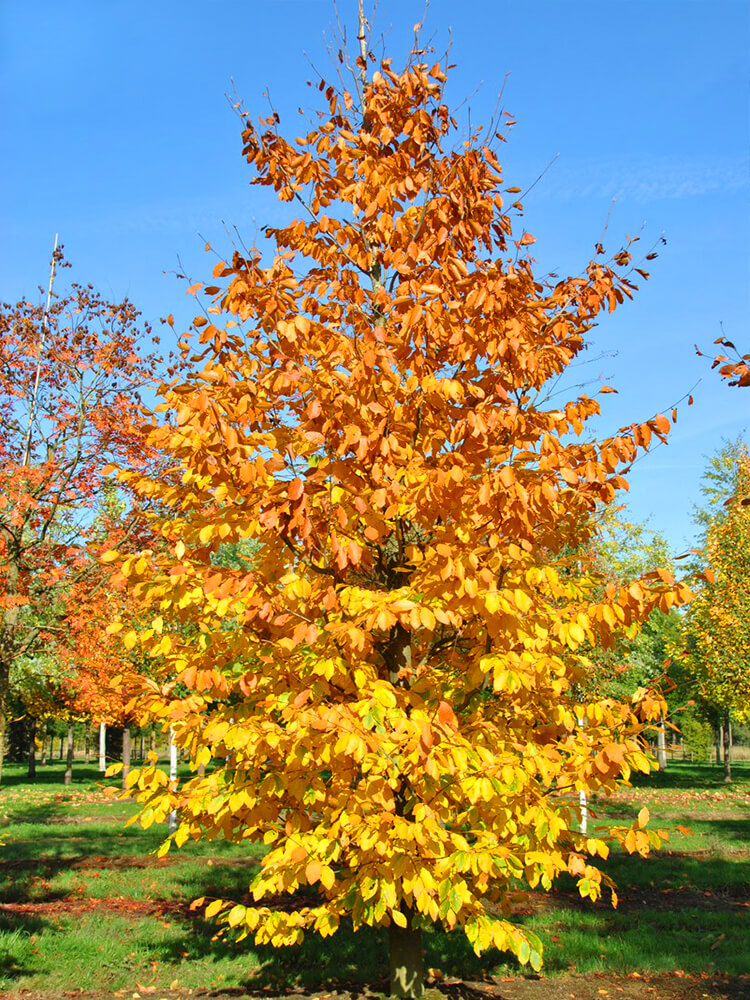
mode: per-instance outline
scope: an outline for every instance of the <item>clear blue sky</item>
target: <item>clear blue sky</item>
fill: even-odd
[[[630,508],[680,550],[692,542],[691,511],[705,457],[750,423],[750,389],[729,389],[692,350],[695,342],[707,349],[721,332],[750,349],[749,159],[748,150],[749,5],[743,0],[607,0],[510,3],[503,0],[431,0],[425,32],[442,52],[452,29],[450,101],[475,122],[487,121],[507,73],[503,104],[519,121],[504,151],[505,179],[526,188],[555,156],[555,162],[526,200],[526,226],[539,240],[534,248],[540,271],[577,272],[588,259],[611,211],[605,243],[613,250],[623,236],[643,232],[642,245],[668,238],[638,299],[601,323],[594,346],[608,355],[580,370],[581,380],[604,373],[620,395],[604,397],[606,430],[666,409],[692,389],[696,403],[682,406],[670,443],[641,460],[633,473]],[[0,97],[3,107],[1,170],[4,199],[0,297],[13,301],[45,282],[54,234],[59,230],[77,279],[92,282],[109,297],[129,296],[152,323],[170,312],[186,321],[193,312],[172,272],[181,264],[194,280],[208,278],[212,262],[203,254],[203,239],[228,252],[232,226],[251,244],[277,210],[267,190],[247,187],[248,171],[240,155],[239,123],[224,97],[233,84],[251,112],[264,113],[266,88],[292,137],[300,132],[297,108],[311,109],[317,94],[305,82],[331,70],[326,46],[335,16],[330,0],[206,0],[6,2],[0,6]],[[425,8],[417,0],[380,0],[374,34],[399,64]],[[356,0],[338,0],[338,11],[353,32]]]

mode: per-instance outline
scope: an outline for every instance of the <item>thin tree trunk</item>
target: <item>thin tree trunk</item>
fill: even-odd
[[[724,781],[728,783],[732,781],[731,768],[731,722],[728,708],[725,710],[722,728],[723,754],[724,776]]]
[[[390,984],[391,996],[402,998],[421,998],[424,992],[423,948],[420,929],[413,928],[411,909],[402,904],[401,911],[406,920],[406,927],[400,927],[392,921],[390,927]],[[408,683],[407,678],[412,666],[411,633],[399,623],[392,628],[383,652],[391,683],[397,685]],[[408,815],[405,808],[408,792],[408,779],[402,775],[400,787],[396,793],[396,815]]]
[[[170,784],[173,789],[175,787],[177,778],[177,762],[178,758],[177,751],[177,747],[174,741],[174,735],[171,726],[169,732],[170,771]],[[169,815],[169,824],[168,828],[170,833],[174,833],[178,825],[178,815],[177,810],[172,810]]]
[[[91,740],[90,724],[86,722],[84,730],[84,760],[87,766],[90,762]]]
[[[0,648],[0,782],[2,777],[5,754],[7,724],[7,713],[10,685],[10,657],[7,657],[5,648]],[[5,636],[0,637],[0,643],[4,644]]]
[[[15,657],[19,607],[12,601],[4,608],[0,633],[0,780],[1,782],[4,762],[8,721],[8,706],[10,690],[10,671]],[[20,553],[15,547],[21,543],[12,538],[9,548],[8,561],[5,570],[4,590],[6,598],[12,598],[17,595],[20,577]]]
[[[72,783],[73,769],[74,745],[73,732],[73,722],[69,721],[67,730],[66,749],[66,767],[64,775],[64,784],[69,785]]]
[[[4,609],[0,634],[0,782],[4,765],[10,678],[10,669],[16,654],[16,636],[18,625],[19,606],[12,601]],[[42,358],[55,275],[55,267],[57,259],[58,235],[56,234],[51,263],[47,299],[43,317],[36,371],[30,406],[21,465],[24,469],[30,465],[32,435],[35,419]],[[7,563],[4,568],[4,590],[6,599],[17,596],[19,587],[21,562],[21,536],[13,534],[6,541]]]
[[[144,758],[144,733],[142,727],[139,732],[139,743],[138,756],[140,761],[143,762]]]
[[[657,759],[659,771],[662,772],[666,770],[667,764],[666,739],[665,726],[666,725],[664,717],[661,718],[657,733]]]
[[[37,719],[30,716],[28,724],[29,743],[28,748],[28,780],[33,781],[36,777],[36,743]]]
[[[583,835],[587,835],[588,823],[588,797],[586,792],[583,788],[579,790],[580,831]],[[585,726],[585,719],[582,717],[577,717],[577,721],[579,728],[583,729]]]
[[[419,998],[423,996],[424,990],[423,950],[422,945],[421,930],[412,927],[412,910],[401,910],[407,921],[407,927],[400,927],[392,922],[390,928],[390,991],[392,997],[407,998]]]
[[[129,726],[123,727],[122,748],[122,759],[123,763],[122,776],[122,787],[126,788],[126,779],[130,769],[131,763],[132,742],[131,741],[131,730]]]
[[[99,772],[104,772],[106,769],[106,724],[102,721],[99,726],[99,745],[98,768]]]

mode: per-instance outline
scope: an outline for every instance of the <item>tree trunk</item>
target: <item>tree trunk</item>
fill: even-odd
[[[732,781],[731,768],[731,722],[728,708],[724,713],[722,729],[723,754],[724,776],[724,781],[728,783]]]
[[[102,721],[99,726],[99,745],[98,768],[99,772],[104,772],[106,769],[106,724]]]
[[[390,992],[392,997],[405,998],[421,998],[424,992],[424,975],[421,930],[412,927],[412,910],[402,910],[407,920],[407,927],[399,927],[392,922],[390,928]]]
[[[140,762],[144,762],[144,733],[142,727],[139,732],[139,742],[138,757]]]
[[[588,798],[584,789],[579,790],[580,830],[583,835],[587,835],[588,825]]]
[[[20,539],[12,536],[10,540],[5,540],[8,551],[8,561],[5,567],[4,596],[11,599],[8,604],[4,609],[0,629],[0,781],[2,781],[2,774],[5,755],[8,708],[10,689],[10,672],[16,653],[19,607],[11,600],[17,595],[20,577]]]
[[[122,760],[123,764],[122,775],[122,787],[126,788],[126,779],[130,769],[132,745],[131,742],[131,730],[129,726],[123,727],[122,742]]]
[[[665,726],[666,725],[664,717],[662,717],[657,732],[657,759],[659,771],[662,772],[666,770],[667,764],[666,739]]]
[[[412,926],[412,910],[403,904],[401,910],[407,922],[406,927],[399,927],[392,921],[390,927],[390,989],[392,997],[407,998],[421,998],[424,992],[424,978],[421,930]],[[411,633],[399,623],[393,627],[383,650],[383,654],[391,683],[399,686],[407,684],[412,664]],[[396,793],[396,815],[407,815],[404,806],[408,790],[408,780],[402,775],[400,786]]]
[[[90,762],[91,740],[90,724],[86,722],[84,730],[84,760],[87,766]]]
[[[66,741],[66,766],[64,774],[64,784],[69,785],[72,783],[73,769],[74,745],[73,730],[73,722],[69,720],[68,725]]]
[[[0,638],[0,782],[2,778],[3,766],[5,757],[8,703],[10,687],[10,658],[6,656],[6,650],[1,646],[4,645],[5,635]]]
[[[36,777],[36,745],[37,719],[29,716],[28,723],[28,780],[33,781]]]
[[[174,789],[177,779],[177,773],[178,749],[174,741],[174,736],[172,728],[170,726],[169,733],[170,774],[170,786]],[[168,828],[170,833],[174,833],[178,825],[178,815],[177,810],[172,810],[169,815],[169,823]]]

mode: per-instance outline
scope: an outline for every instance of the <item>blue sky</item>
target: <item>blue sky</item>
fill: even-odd
[[[693,351],[694,342],[707,349],[721,332],[749,348],[750,282],[748,107],[750,5],[743,0],[631,0],[506,3],[502,0],[431,0],[423,33],[441,53],[452,39],[448,100],[475,123],[488,121],[506,75],[503,104],[518,120],[503,155],[506,181],[525,188],[554,160],[525,201],[525,226],[535,235],[538,271],[579,272],[609,219],[604,243],[613,250],[624,237],[641,233],[641,247],[667,238],[637,299],[603,321],[595,333],[589,363],[574,374],[580,381],[601,375],[620,392],[603,398],[602,431],[664,411],[692,390],[694,406],[681,405],[669,446],[657,448],[634,468],[628,500],[632,515],[665,534],[680,552],[693,541],[692,510],[705,457],[750,424],[750,391],[728,389]],[[222,253],[230,251],[233,226],[250,245],[278,210],[267,190],[248,187],[248,169],[240,155],[239,123],[224,96],[234,87],[251,113],[265,113],[267,89],[291,136],[300,134],[298,108],[313,109],[317,93],[305,83],[329,71],[335,11],[329,0],[209,0],[8,2],[0,6],[0,99],[4,108],[0,167],[5,203],[0,270],[0,298],[13,301],[45,282],[54,234],[59,231],[76,276],[112,297],[129,296],[152,323],[170,312],[185,323],[193,313],[173,272],[182,267],[194,280],[207,279],[213,262],[202,251],[206,238]],[[400,64],[425,7],[413,0],[380,0],[373,35]],[[356,0],[338,0],[338,11],[353,36]]]

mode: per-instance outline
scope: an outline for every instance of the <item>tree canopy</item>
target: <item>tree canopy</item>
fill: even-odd
[[[400,73],[363,52],[351,93],[320,83],[325,105],[316,122],[293,142],[282,136],[275,112],[256,125],[244,112],[243,150],[254,180],[304,211],[288,224],[264,229],[272,253],[242,251],[214,267],[214,281],[191,288],[204,304],[185,343],[193,368],[167,389],[148,441],[171,461],[167,478],[122,471],[130,488],[164,512],[154,524],[163,546],[127,558],[109,555],[148,614],[147,628],[119,627],[126,648],[143,648],[161,674],[142,684],[141,703],[208,772],[175,787],[155,764],[129,776],[146,825],[180,810],[173,843],[221,835],[268,845],[246,906],[216,899],[206,907],[238,935],[277,945],[297,943],[307,929],[332,935],[342,921],[391,927],[392,989],[408,996],[421,993],[419,930],[434,923],[461,928],[477,951],[496,946],[539,968],[541,943],[511,918],[517,881],[548,888],[563,871],[575,877],[581,896],[597,899],[607,881],[597,865],[613,838],[644,854],[657,841],[644,810],[631,827],[581,834],[576,793],[604,791],[651,765],[638,740],[645,721],[661,717],[663,698],[643,688],[625,702],[578,695],[595,649],[633,632],[656,608],[667,611],[689,595],[663,568],[617,584],[570,559],[597,531],[596,513],[627,485],[622,473],[642,450],[668,433],[670,420],[661,413],[597,441],[585,432],[600,403],[584,394],[559,403],[550,398],[601,312],[615,309],[636,287],[632,244],[608,259],[602,247],[577,277],[538,279],[529,252],[535,238],[511,221],[522,213],[517,188],[505,186],[496,150],[505,128],[462,132],[444,101],[445,68],[415,62]],[[306,885],[313,894],[292,907],[277,904]],[[225,546],[236,546],[232,560],[218,558]]]

